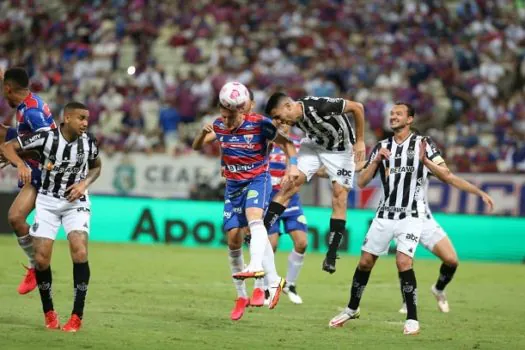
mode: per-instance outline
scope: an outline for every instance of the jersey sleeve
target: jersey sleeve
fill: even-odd
[[[41,132],[31,133],[22,136],[18,136],[17,139],[22,149],[26,150],[30,150],[42,148],[45,144],[47,137],[49,133],[48,131],[39,131]]]
[[[97,137],[92,136],[94,135],[88,134],[89,150],[88,159],[90,162],[90,163],[94,161],[98,158],[99,154],[98,142],[96,138]]]
[[[270,119],[266,117],[263,117],[261,124],[261,132],[264,137],[268,140],[272,141],[273,140],[277,137],[277,130],[276,126],[272,123]]]
[[[439,165],[445,162],[442,156],[441,152],[437,146],[434,142],[430,137],[426,137],[425,139],[427,143],[426,150],[426,155],[428,159]]]
[[[304,99],[309,102],[319,113],[322,116],[334,114],[339,114],[344,113],[345,105],[346,104],[345,100],[341,98],[319,97],[308,97]]]
[[[24,120],[30,127],[33,132],[42,131],[46,131],[51,129],[51,127],[46,119],[44,112],[36,108],[29,108],[24,113]]]
[[[368,167],[375,158],[377,155],[381,147],[381,145],[379,142],[374,148],[370,154],[366,163],[364,167],[365,169],[368,168]]]

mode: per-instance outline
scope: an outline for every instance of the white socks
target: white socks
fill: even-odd
[[[250,247],[250,268],[255,271],[256,270],[262,268],[263,260],[265,254],[266,245],[270,244],[268,238],[267,231],[264,225],[263,220],[254,220],[249,222],[249,227],[251,236]],[[272,254],[273,257],[273,251]]]
[[[288,259],[288,268],[286,280],[288,284],[295,284],[296,281],[304,262],[304,254],[299,254],[294,250],[289,254]]]
[[[265,248],[263,262],[263,266],[265,273],[265,278],[269,286],[279,283],[280,279],[279,275],[277,274],[272,246],[268,239]]]
[[[244,261],[242,252],[242,248],[235,250],[228,250],[229,259],[229,263],[232,274],[240,272],[244,269]],[[234,284],[237,292],[237,296],[240,297],[247,298],[247,293],[245,284],[244,280],[233,279]]]
[[[258,288],[261,289],[267,289],[267,284],[266,286],[265,281],[266,277],[262,278],[255,279],[254,284],[254,289]]]
[[[34,268],[35,266],[34,254],[32,238],[29,234],[26,235],[21,237],[17,237],[18,243],[19,245],[25,253],[29,260],[28,267],[30,268]]]

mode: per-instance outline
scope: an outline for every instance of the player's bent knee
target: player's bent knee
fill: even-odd
[[[87,261],[88,260],[88,256],[87,247],[83,246],[79,246],[74,248],[73,248],[71,253],[73,262],[76,263],[82,263]]]
[[[396,264],[399,272],[400,271],[401,272],[409,270],[412,268],[413,261],[410,257],[403,254],[398,254],[398,256],[396,258]]]
[[[242,247],[243,239],[243,235],[241,230],[239,229],[232,229],[234,230],[230,230],[227,232],[228,242],[228,246],[230,250],[237,250],[241,248]]]
[[[8,222],[12,229],[18,234],[18,233],[22,233],[27,234],[27,232],[25,232],[29,226],[26,221],[26,217],[21,213],[17,211],[15,212],[11,212],[11,210],[8,214]]]
[[[362,255],[359,261],[358,266],[359,270],[364,271],[371,271],[373,268],[375,264],[375,260],[373,256],[370,254],[366,253]]]
[[[51,258],[51,255],[44,252],[35,252],[35,256],[34,257],[37,269],[41,271],[45,270],[49,267]]]
[[[455,267],[457,268],[459,264],[459,260],[458,260],[457,256],[448,256],[443,259],[443,263],[451,267]]]
[[[302,254],[304,254],[307,248],[307,243],[306,239],[300,239],[302,240],[297,240],[297,242],[294,242],[294,249],[297,253]]]

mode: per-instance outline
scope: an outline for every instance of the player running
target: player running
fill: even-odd
[[[436,256],[442,261],[438,278],[436,283],[431,286],[431,291],[438,303],[438,308],[441,312],[448,313],[450,309],[444,289],[451,281],[455,273],[458,266],[458,258],[451,241],[444,230],[437,222],[433,216],[427,201],[426,206],[427,213],[424,219],[423,228],[419,243]],[[493,200],[488,194],[469,182],[451,172],[444,161],[437,165],[425,158],[424,163],[431,171],[437,177],[442,181],[461,190],[480,196],[489,209],[489,212],[493,210],[494,204]],[[403,298],[403,303],[399,313],[407,314],[406,304]],[[424,188],[425,193],[428,193],[428,181],[426,181]],[[436,146],[429,139],[430,148],[436,148]]]
[[[0,80],[3,80],[3,93],[4,97],[12,108],[16,108],[16,128],[0,127],[0,142],[4,142],[30,133],[50,130],[56,128],[51,112],[47,104],[38,96],[29,91],[29,78],[27,72],[22,68],[10,68],[3,74],[0,70]],[[28,265],[25,277],[18,287],[18,293],[25,294],[36,288],[35,267],[35,261],[32,241],[26,219],[35,206],[35,202],[40,185],[41,173],[38,161],[34,160],[25,161],[31,168],[32,180],[25,183],[19,183],[20,191],[11,206],[8,213],[8,221],[17,236],[18,243],[28,258]]]
[[[271,227],[283,213],[288,202],[304,183],[309,180],[324,166],[332,184],[332,213],[330,223],[330,232],[329,247],[321,269],[330,273],[334,273],[336,269],[337,250],[341,242],[345,230],[348,193],[353,186],[353,179],[356,168],[355,162],[360,162],[365,159],[364,130],[364,109],[361,103],[340,98],[306,97],[295,101],[281,91],[272,95],[268,101],[265,111],[268,115],[284,124],[298,126],[306,135],[301,144],[301,148],[298,155],[298,168],[301,174],[292,186],[283,188],[273,199],[268,208],[264,221],[267,228]],[[352,113],[354,118],[357,132],[356,138],[347,113]]]
[[[235,306],[231,314],[232,321],[240,319],[249,303],[243,279],[268,277],[270,287],[270,299],[269,308],[272,309],[277,305],[285,280],[279,277],[275,268],[274,256],[262,218],[271,192],[271,180],[268,170],[268,158],[269,142],[273,142],[281,146],[290,158],[288,174],[283,178],[288,184],[297,174],[295,148],[292,142],[279,132],[269,119],[258,114],[242,112],[249,108],[249,92],[243,84],[232,82],[223,86],[219,96],[221,117],[217,118],[212,125],[206,125],[193,142],[193,149],[200,150],[204,144],[219,140],[221,147],[223,172],[226,179],[225,201],[223,226],[228,235],[229,257],[230,266],[238,296]],[[250,254],[251,258],[248,267],[244,268],[242,249],[242,228],[248,226],[251,234]]]
[[[36,276],[44,313],[46,329],[60,329],[59,315],[54,311],[52,296],[52,274],[50,265],[54,241],[61,225],[63,225],[68,239],[73,263],[74,301],[71,317],[62,329],[67,332],[77,332],[81,327],[85,301],[90,277],[87,250],[87,244],[90,228],[90,203],[86,188],[100,176],[101,166],[96,141],[90,134],[86,134],[89,115],[87,108],[82,103],[72,102],[64,107],[64,123],[57,129],[22,135],[15,140],[3,144],[0,149],[4,157],[17,166],[19,179],[25,185],[31,183],[32,171],[16,153],[20,150],[37,150],[41,155],[40,164],[42,168],[41,179],[42,183],[36,201],[36,215],[30,232],[35,250]]]
[[[379,171],[383,190],[383,197],[379,205],[374,219],[363,242],[361,256],[351,284],[351,297],[347,307],[328,322],[330,327],[339,327],[349,320],[358,318],[360,314],[359,304],[370,276],[371,271],[380,255],[387,254],[391,239],[397,239],[396,263],[407,308],[407,317],[403,331],[405,335],[419,334],[420,328],[417,315],[417,284],[413,266],[413,259],[423,228],[423,220],[426,215],[426,194],[423,187],[429,173],[428,163],[440,164],[444,162],[438,149],[425,142],[424,137],[411,132],[410,127],[414,120],[415,112],[413,107],[406,103],[396,103],[390,113],[390,125],[395,135],[381,141],[376,145],[358,179],[359,188],[365,187]]]

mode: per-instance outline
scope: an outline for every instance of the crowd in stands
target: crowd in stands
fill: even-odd
[[[203,123],[217,115],[216,100],[219,89],[226,81],[237,80],[252,88],[260,112],[269,94],[277,90],[286,90],[293,98],[308,95],[343,97],[364,103],[368,127],[366,140],[369,148],[388,133],[388,112],[394,102],[400,100],[412,103],[417,109],[416,127],[433,138],[442,148],[450,166],[460,172],[525,172],[525,0],[519,0],[323,0],[203,0],[195,1],[173,0],[5,0],[0,3],[0,67],[24,66],[31,74],[31,89],[48,102],[56,118],[60,118],[62,108],[70,99],[85,102],[90,110],[90,129],[99,139],[105,151],[167,152],[174,155],[190,151],[189,143]],[[4,100],[0,98],[0,115],[5,123],[13,123],[13,112]],[[217,147],[205,151],[215,155]]]

